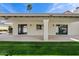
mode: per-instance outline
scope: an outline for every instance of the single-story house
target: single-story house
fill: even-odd
[[[3,33],[7,35],[18,35],[33,36],[39,36],[39,39],[43,39],[46,40],[50,39],[49,36],[56,35],[79,35],[79,14],[0,14],[0,33],[2,34]]]
[[[56,37],[63,35],[61,36],[79,35],[79,7],[77,7],[75,11],[73,12],[75,13],[69,12],[71,11],[66,11],[66,12],[59,14],[61,13],[56,14],[56,13],[51,14],[53,13],[49,14],[45,13],[39,13],[35,14],[31,13],[27,14],[28,13],[19,14],[21,13],[11,14],[13,13],[5,14],[7,13],[3,14],[0,13],[0,35],[5,34],[7,38],[7,34],[9,36],[14,36],[13,38],[14,40],[16,36],[18,40],[18,38],[20,39],[24,39],[22,38],[26,39],[30,39],[28,40],[33,39],[41,39],[45,40],[52,39],[56,38],[53,36],[58,36]],[[4,37],[0,36],[1,40],[3,37],[6,38],[3,36]]]

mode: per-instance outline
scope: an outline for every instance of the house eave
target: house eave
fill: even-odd
[[[79,17],[79,14],[72,14],[74,13],[70,14],[66,14],[60,13],[56,14],[58,13],[53,14],[49,13],[51,14],[47,13],[32,13],[28,14],[24,13],[7,13],[3,14],[5,13],[0,13],[0,17],[7,17],[5,16],[12,17]]]

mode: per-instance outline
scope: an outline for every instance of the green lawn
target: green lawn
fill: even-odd
[[[7,55],[5,56],[10,55],[79,55],[79,43],[77,42],[0,42],[0,55]]]

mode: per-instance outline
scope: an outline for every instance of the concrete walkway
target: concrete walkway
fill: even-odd
[[[49,35],[49,40],[45,41],[43,40],[43,36],[35,35],[0,35],[0,41],[25,41],[29,42],[27,41],[38,42],[68,42],[75,41],[70,38],[73,38],[79,40],[79,35]]]

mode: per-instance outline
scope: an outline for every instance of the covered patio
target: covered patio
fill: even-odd
[[[54,41],[59,41],[57,42],[62,41],[75,41],[72,39],[79,39],[79,26],[78,28],[79,22],[79,15],[77,14],[0,14],[0,17],[1,21],[0,19],[1,24],[0,25],[4,27],[3,25],[7,26],[7,31],[5,31],[9,34],[1,34],[0,37],[0,41],[51,41],[49,42]],[[13,29],[13,31],[10,31],[13,33],[8,33],[8,26],[11,26]],[[65,29],[63,30],[61,32],[61,29]]]

